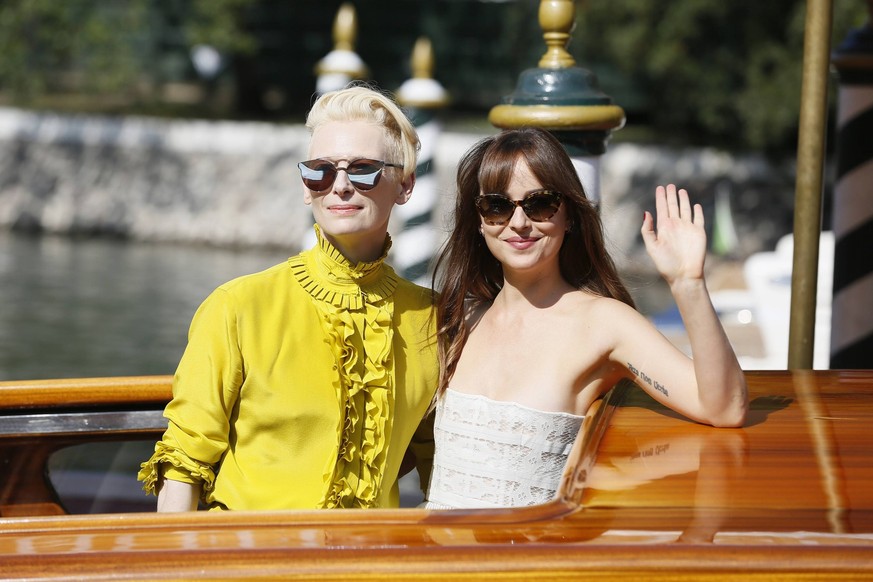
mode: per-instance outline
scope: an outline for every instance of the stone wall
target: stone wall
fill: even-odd
[[[1,109],[0,114],[0,227],[56,233],[113,235],[140,240],[199,242],[223,245],[270,245],[295,246],[309,225],[296,164],[304,156],[308,137],[304,128],[254,123],[165,121],[142,118],[71,117]]]
[[[794,172],[793,160],[777,164],[758,154],[737,155],[706,148],[673,149],[624,143],[611,145],[602,162],[603,195],[602,214],[607,236],[620,266],[647,260],[639,256],[645,253],[640,234],[644,208],[654,212],[654,191],[657,185],[673,183],[688,190],[694,202],[702,203],[711,249],[715,254],[734,259],[742,259],[756,252],[772,250],[779,239],[793,230]]]
[[[308,135],[303,125],[161,120],[132,117],[118,118],[64,116],[0,108],[0,228],[63,234],[107,235],[147,241],[166,241],[234,246],[281,246],[292,251],[300,248],[310,231],[310,212],[302,202],[302,188],[295,162],[305,158]],[[718,223],[731,226],[735,235],[720,251],[740,258],[759,251],[772,249],[777,239],[792,230],[794,181],[792,165],[775,165],[758,155],[738,156],[707,149],[670,150],[627,143],[612,143],[602,162],[602,213],[612,251],[621,268],[645,263],[639,232],[644,207],[652,210],[654,186],[671,181],[686,187],[705,208],[709,230],[716,224],[716,200],[721,198]],[[453,196],[454,172],[458,159],[482,134],[444,131],[435,147],[435,183],[441,203],[434,226],[445,232],[445,219]]]

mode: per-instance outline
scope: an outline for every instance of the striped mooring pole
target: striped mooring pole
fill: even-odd
[[[392,214],[393,219],[403,222],[396,236],[397,243],[392,249],[392,262],[402,277],[424,286],[429,286],[429,266],[438,245],[438,234],[434,219],[439,197],[438,186],[433,164],[436,146],[442,128],[437,112],[449,104],[449,97],[442,85],[432,78],[434,63],[433,50],[430,40],[422,36],[416,42],[411,59],[412,78],[404,82],[396,92],[396,98],[415,126],[419,136],[421,147],[416,173],[416,182],[413,194],[406,204],[395,207]]]
[[[837,134],[837,166],[833,199],[834,260],[830,363],[832,369],[873,369],[873,1],[867,0],[871,15],[866,25],[852,31],[832,55],[832,62],[839,75]]]
[[[541,0],[538,15],[547,49],[536,67],[523,71],[518,80],[514,94],[504,97],[504,103],[496,106],[489,112],[489,121],[498,128],[538,127],[550,131],[562,144],[572,160],[589,200],[598,206],[600,199],[600,157],[606,152],[606,145],[612,131],[621,128],[625,122],[625,114],[622,108],[614,104],[611,98],[599,89],[596,77],[592,72],[575,65],[575,59],[566,51],[575,22],[575,2],[571,0]]]

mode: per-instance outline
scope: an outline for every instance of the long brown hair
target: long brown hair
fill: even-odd
[[[502,266],[489,251],[479,230],[481,222],[474,203],[474,198],[482,192],[505,192],[518,160],[523,159],[544,188],[560,192],[570,228],[565,235],[559,254],[560,271],[563,278],[575,288],[600,296],[614,298],[632,306],[634,302],[618,275],[616,268],[605,247],[602,224],[598,211],[587,198],[576,170],[560,142],[549,132],[535,128],[522,128],[505,131],[477,142],[460,161],[457,174],[457,196],[454,212],[454,229],[437,257],[433,278],[434,289],[442,288],[437,303],[440,384],[437,393],[442,394],[451,379],[468,334],[465,319],[467,308],[493,301],[504,284]]]

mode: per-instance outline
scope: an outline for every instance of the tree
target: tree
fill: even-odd
[[[143,88],[161,80],[161,62],[173,51],[182,52],[187,62],[189,48],[197,44],[207,44],[227,53],[244,53],[254,49],[253,39],[240,29],[241,11],[256,0],[126,0],[122,1],[78,0],[4,0],[0,7],[0,89],[15,104],[31,105],[38,99],[53,95],[86,95],[90,98],[106,97],[129,104],[143,95]]]
[[[572,48],[578,62],[596,71],[607,69],[602,81],[605,91],[617,98],[629,85],[632,103],[636,97],[647,122],[661,141],[673,139],[722,147],[782,150],[791,147],[796,137],[798,119],[806,1],[800,0],[673,0],[658,2],[631,0],[591,0],[581,5]],[[867,13],[864,2],[834,2],[833,45],[841,42],[849,28],[863,24]],[[625,85],[615,85],[619,95],[611,93],[609,81],[617,77],[623,79]]]

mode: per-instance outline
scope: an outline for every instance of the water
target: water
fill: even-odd
[[[234,277],[261,270],[284,260],[291,251],[255,249],[233,250],[205,247],[134,243],[115,240],[25,236],[0,232],[0,380],[165,374],[172,374],[185,346],[188,326],[199,303],[218,285]]]
[[[237,276],[260,271],[284,260],[298,250],[254,248],[241,249],[135,242],[102,238],[73,238],[57,236],[32,236],[0,231],[0,380],[172,374],[184,349],[190,320],[202,300],[217,286]],[[633,274],[627,281],[642,313],[656,313],[668,307],[672,300],[662,281]]]

